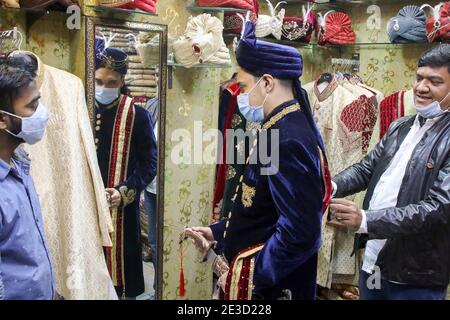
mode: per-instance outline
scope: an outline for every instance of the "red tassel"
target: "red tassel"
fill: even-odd
[[[183,297],[185,296],[185,292],[184,279],[184,274],[183,269],[181,269],[180,276],[180,296]]]
[[[184,297],[185,295],[185,287],[184,282],[185,282],[183,266],[183,250],[182,243],[180,243],[180,282],[179,291],[180,297]]]

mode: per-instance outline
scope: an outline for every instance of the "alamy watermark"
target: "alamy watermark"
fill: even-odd
[[[216,164],[220,163],[233,164],[246,164],[248,158],[248,164],[260,164],[260,175],[273,175],[277,173],[279,169],[279,130],[277,129],[256,131],[239,129],[227,129],[224,134],[219,130],[215,129],[211,129],[204,130],[203,121],[194,121],[192,134],[188,129],[175,129],[171,134],[170,140],[173,145],[170,156],[172,162],[176,165],[184,164],[188,165],[197,164]],[[226,154],[222,155],[224,140],[227,143]]]

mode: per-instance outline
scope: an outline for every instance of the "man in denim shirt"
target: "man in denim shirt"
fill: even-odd
[[[27,70],[24,58],[0,58],[0,299],[17,299],[30,300],[41,299],[48,300],[53,299],[55,294],[53,274],[50,255],[45,238],[43,224],[39,202],[32,179],[29,174],[30,166],[30,161],[23,149],[18,147],[22,143],[34,144],[42,138],[48,118],[48,114],[44,106],[39,102],[40,96],[33,71]]]

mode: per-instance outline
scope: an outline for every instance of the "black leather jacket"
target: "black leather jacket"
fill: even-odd
[[[378,257],[377,264],[380,268],[382,279],[420,287],[444,288],[448,286],[450,277],[450,113],[443,116],[428,130],[415,149],[407,167],[399,193],[396,207],[377,210],[366,210],[368,234],[357,235],[355,239],[355,250],[364,247],[368,239],[388,239]],[[353,194],[367,189],[363,207],[367,209],[378,181],[390,163],[414,122],[415,116],[401,118],[391,124],[390,128],[379,144],[360,162],[348,168],[332,179],[337,185],[336,198]]]

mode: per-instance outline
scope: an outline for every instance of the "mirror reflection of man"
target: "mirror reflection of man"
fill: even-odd
[[[141,235],[139,205],[139,196],[144,189],[156,176],[156,169],[157,146],[149,113],[144,109],[134,105],[132,98],[124,94],[125,86],[124,78],[128,68],[128,55],[120,49],[114,48],[105,48],[104,40],[96,39],[95,74],[95,96],[96,100],[95,117],[95,140],[99,164],[106,190],[109,196],[114,227],[113,239],[113,248],[106,248],[106,258],[109,270],[118,295],[124,298],[134,298],[145,291],[143,273]]]

